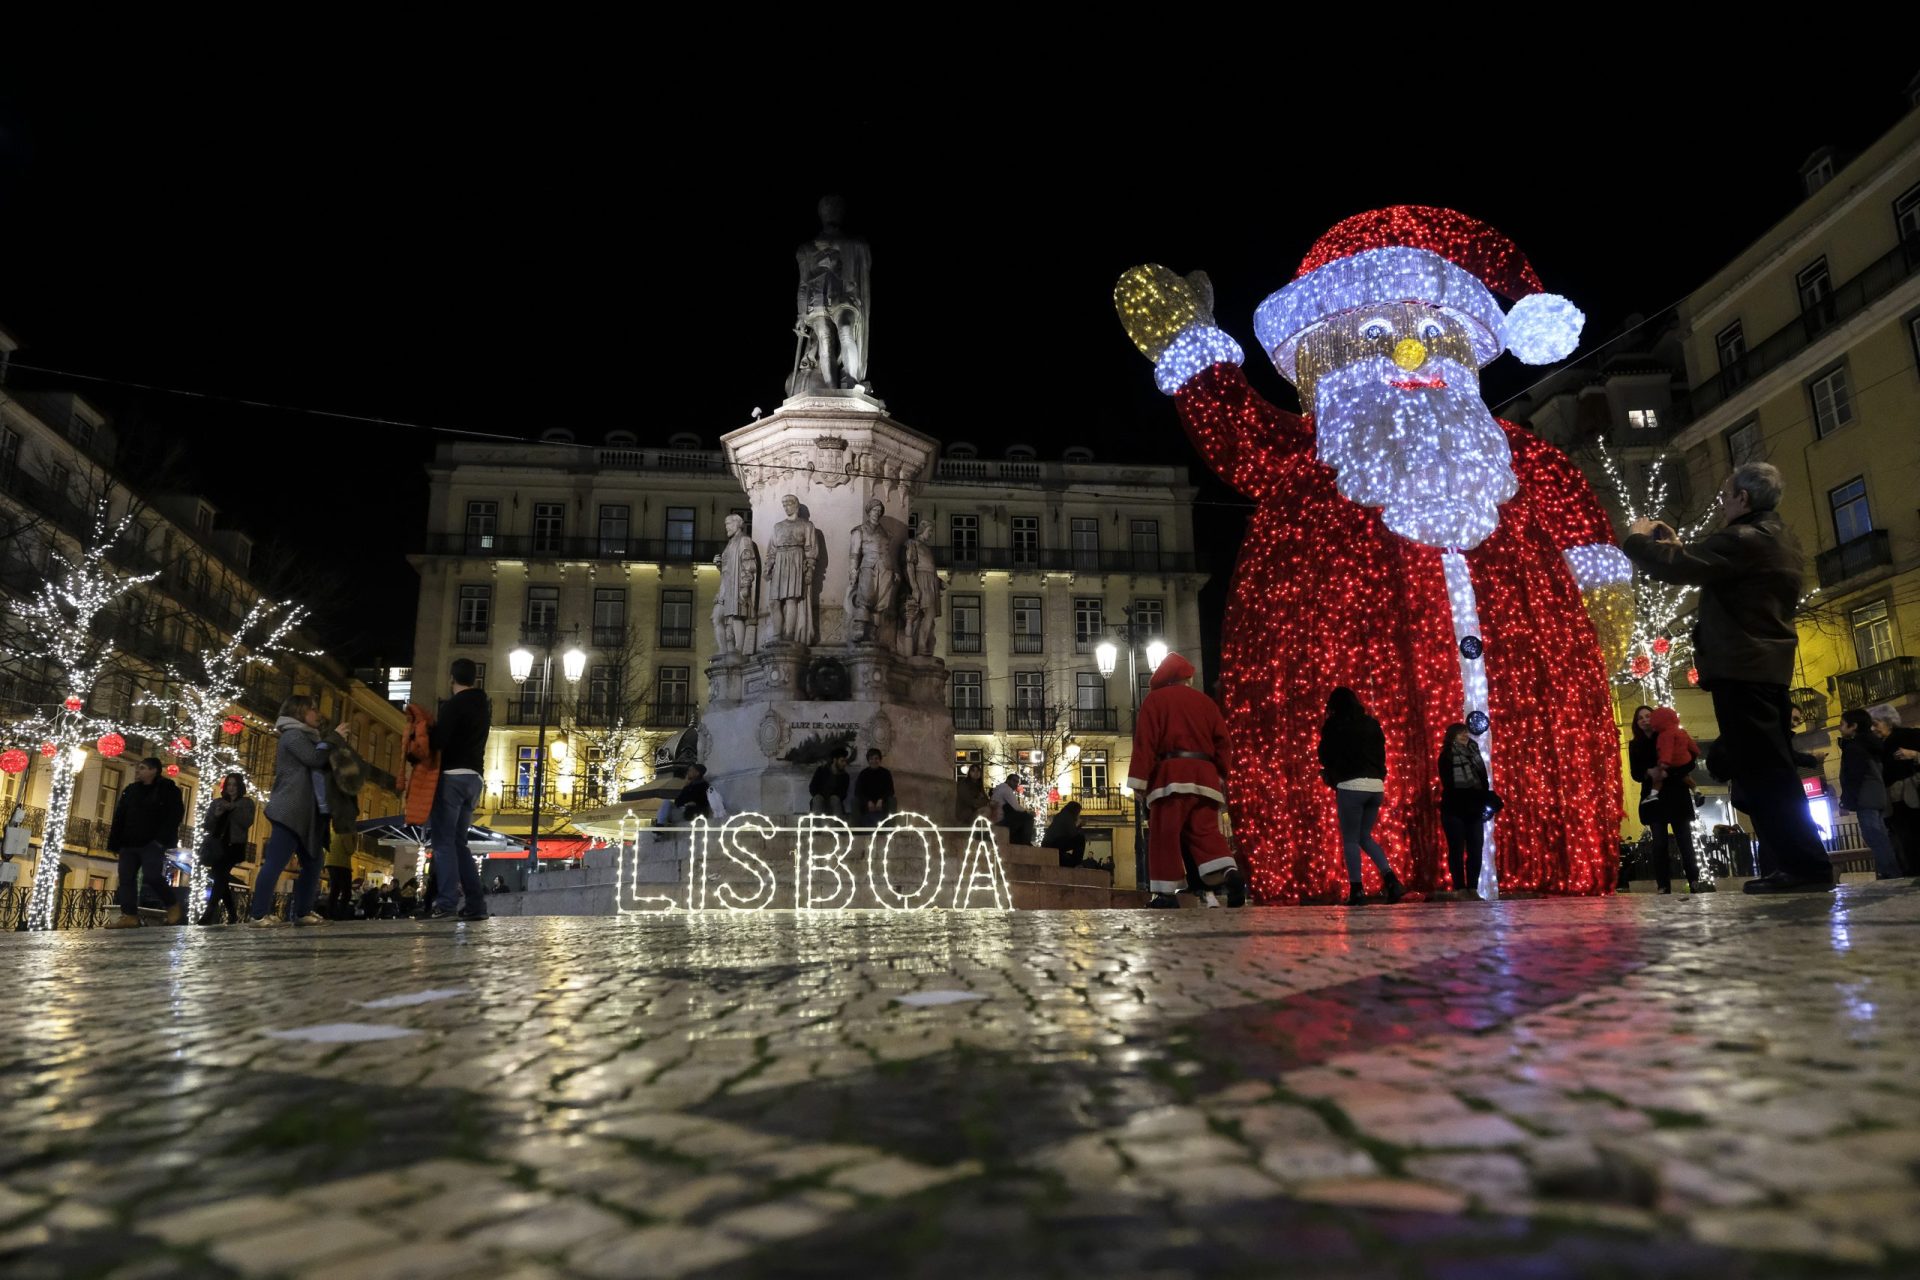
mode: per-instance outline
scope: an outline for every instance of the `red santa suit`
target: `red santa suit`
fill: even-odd
[[[1387,742],[1388,789],[1375,833],[1401,880],[1413,891],[1445,887],[1445,847],[1430,769],[1450,722],[1468,721],[1488,751],[1492,784],[1506,802],[1493,827],[1488,873],[1505,889],[1604,894],[1615,882],[1620,807],[1618,746],[1600,637],[1584,606],[1583,591],[1619,591],[1630,576],[1602,507],[1567,456],[1519,426],[1499,421],[1512,467],[1501,465],[1497,522],[1459,537],[1390,527],[1382,509],[1343,494],[1369,478],[1324,462],[1313,418],[1276,409],[1246,383],[1234,343],[1210,323],[1204,278],[1194,277],[1190,322],[1157,358],[1160,386],[1174,393],[1187,434],[1210,466],[1256,505],[1230,589],[1223,632],[1222,695],[1241,751],[1235,778],[1235,829],[1255,889],[1280,902],[1335,898],[1346,891],[1333,793],[1321,783],[1312,746],[1329,690],[1350,686],[1379,719]],[[1269,352],[1292,379],[1302,336],[1346,308],[1426,302],[1471,342],[1482,366],[1507,346],[1535,362],[1570,352],[1580,318],[1564,300],[1526,296],[1539,285],[1511,242],[1461,214],[1402,208],[1349,219],[1314,248],[1294,285],[1267,300],[1256,323]],[[1164,268],[1135,268],[1115,293],[1130,331],[1145,350],[1140,316],[1181,287]],[[1502,281],[1504,294],[1538,304],[1502,314],[1479,277]],[[1371,439],[1400,440],[1398,424]],[[1421,395],[1428,384],[1409,380],[1407,395]]]
[[[1203,882],[1216,885],[1235,864],[1219,825],[1230,758],[1227,723],[1212,698],[1180,682],[1192,678],[1195,668],[1178,654],[1169,654],[1152,674],[1150,691],[1137,713],[1127,785],[1142,795],[1148,808],[1150,887],[1155,894],[1173,895],[1189,886],[1188,862]]]

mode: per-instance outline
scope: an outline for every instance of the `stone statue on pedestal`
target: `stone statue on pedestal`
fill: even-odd
[[[760,559],[757,547],[743,531],[745,521],[737,512],[726,516],[725,526],[729,540],[714,561],[720,570],[720,580],[712,615],[717,654],[724,656],[751,653],[757,646],[757,624],[759,612]]]
[[[885,506],[879,499],[870,499],[864,506],[864,521],[851,532],[849,548],[849,574],[846,601],[849,640],[855,644],[874,641],[877,621],[892,616],[898,591],[897,548],[895,541],[882,522]]]
[[[811,521],[799,514],[799,500],[791,493],[780,500],[787,517],[774,524],[767,551],[766,593],[776,640],[812,645],[817,637],[817,621],[811,596],[817,558],[817,533]]]
[[[915,537],[907,542],[905,553],[906,580],[910,594],[905,607],[907,625],[904,631],[902,647],[908,656],[932,657],[935,651],[935,623],[941,612],[941,596],[944,586],[938,574],[932,542],[933,526],[931,520],[921,524]]]
[[[843,233],[838,224],[845,210],[841,199],[829,196],[818,204],[822,228],[815,238],[799,247],[796,254],[799,268],[795,365],[785,387],[789,396],[820,389],[850,389],[867,381],[870,252],[865,240]]]

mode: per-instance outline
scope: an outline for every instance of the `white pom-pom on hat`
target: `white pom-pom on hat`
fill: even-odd
[[[1585,319],[1584,314],[1565,297],[1547,293],[1535,293],[1519,299],[1506,314],[1502,328],[1506,347],[1518,359],[1526,364],[1543,365],[1565,359],[1576,350]]]

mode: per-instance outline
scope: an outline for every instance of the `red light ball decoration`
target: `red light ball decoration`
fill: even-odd
[[[1652,671],[1652,660],[1647,654],[1635,654],[1631,660],[1629,667],[1630,672],[1635,679],[1644,680]]]
[[[222,722],[222,731],[229,736],[235,736],[241,733],[244,727],[244,723],[239,717],[229,717]]]
[[[17,775],[23,772],[28,766],[29,758],[26,752],[17,748],[12,748],[0,754],[0,772],[11,775]]]
[[[1664,657],[1671,651],[1671,640],[1665,636],[1659,636],[1652,641],[1650,648],[1655,655]]]
[[[176,753],[185,753],[191,751],[192,745],[191,739],[183,735],[175,737],[170,744],[170,749]]]
[[[84,704],[83,699],[77,696],[69,696],[64,702],[65,709],[70,712],[78,712],[83,708]]]
[[[57,753],[58,747],[51,741],[42,743],[39,749],[43,758],[53,758]]]
[[[117,757],[124,753],[126,746],[125,738],[117,733],[109,733],[102,736],[96,740],[96,748],[100,755],[107,758]]]
[[[180,772],[180,767],[177,763],[165,765],[164,773],[170,778],[179,776]]]
[[[1699,673],[1697,667],[1690,667],[1686,673],[1686,678],[1689,685],[1696,687],[1699,685]]]

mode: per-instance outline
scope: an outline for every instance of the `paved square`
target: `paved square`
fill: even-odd
[[[1920,1268],[1920,892],[1907,881],[1847,887],[1831,898],[1649,897],[1249,911],[960,913],[505,919],[470,925],[369,922],[305,930],[160,930],[0,936],[0,963],[14,984],[0,1022],[0,1270],[10,1276],[1087,1276],[1288,1275],[1481,1277],[1915,1274]]]

